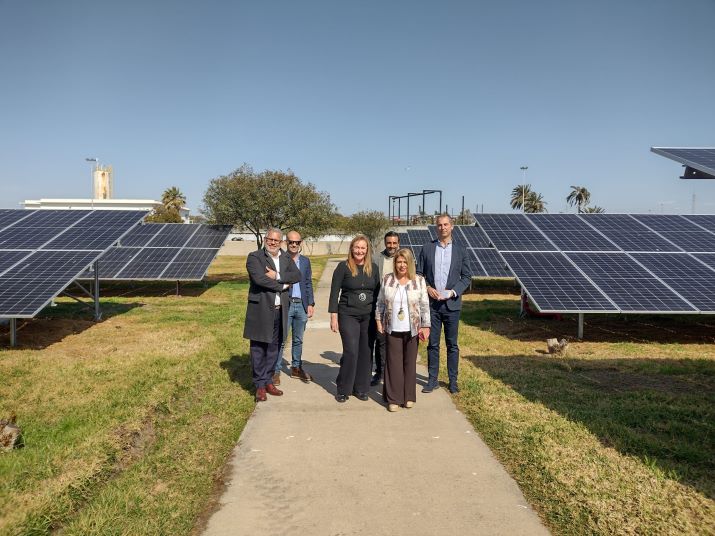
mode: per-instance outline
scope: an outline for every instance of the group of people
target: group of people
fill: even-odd
[[[339,263],[333,274],[328,310],[331,330],[340,334],[343,350],[337,380],[336,400],[343,404],[351,396],[366,402],[369,389],[383,380],[383,398],[389,411],[413,407],[416,401],[416,362],[419,341],[427,341],[429,378],[421,392],[430,393],[438,388],[440,338],[443,329],[447,353],[448,384],[450,392],[458,393],[458,328],[463,294],[470,282],[466,249],[452,241],[453,224],[450,215],[440,215],[436,221],[438,238],[425,244],[416,260],[410,249],[399,247],[399,235],[389,231],[384,238],[385,249],[373,259],[368,237],[356,235],[351,242],[347,259]],[[282,234],[277,228],[266,232],[263,248],[248,255],[247,264],[250,282],[244,337],[250,340],[250,354],[257,401],[265,401],[268,395],[279,396],[284,393],[278,389],[285,336],[289,327],[292,332],[290,376],[309,383],[313,378],[302,368],[302,344],[306,323],[315,310],[310,260],[301,254],[301,236],[293,230],[287,234],[287,253],[280,249]]]

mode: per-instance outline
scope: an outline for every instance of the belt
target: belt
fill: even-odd
[[[295,297],[291,297],[290,299],[292,303],[302,303],[302,298]]]

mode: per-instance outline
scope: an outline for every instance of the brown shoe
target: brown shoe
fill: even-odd
[[[272,381],[273,381],[273,385],[278,386],[279,386],[281,381],[280,378],[280,372],[276,372],[273,376]]]
[[[301,380],[305,383],[312,381],[312,376],[303,370],[302,367],[291,367],[291,378],[297,378]]]
[[[284,392],[276,388],[274,384],[267,384],[265,390],[265,392],[273,396],[282,396]]]
[[[257,388],[257,390],[255,396],[255,401],[258,402],[262,402],[267,400],[266,392],[266,388]]]

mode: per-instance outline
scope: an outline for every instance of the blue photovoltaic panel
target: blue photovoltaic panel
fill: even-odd
[[[619,247],[614,244],[574,214],[530,214],[526,216],[562,251],[620,251]]]
[[[559,252],[500,252],[510,268],[539,310],[543,312],[614,312],[618,310],[600,291]]]
[[[684,298],[702,312],[715,313],[715,271],[704,265],[691,255],[685,254],[661,254],[633,253],[633,257]]]
[[[420,245],[412,245],[408,247],[412,250],[416,263],[418,262],[419,256],[424,246]]]
[[[482,266],[479,259],[473,249],[468,249],[468,254],[467,261],[470,277],[484,277],[488,275],[485,270]]]
[[[475,216],[479,225],[488,237],[491,243],[500,251],[555,251],[556,247],[533,225],[529,222],[526,216],[522,214],[479,214]]]
[[[489,239],[481,228],[473,226],[456,226],[455,230],[463,235],[463,239],[462,243],[465,247],[476,248],[485,248],[490,247]]]
[[[181,280],[195,280],[203,278],[209,266],[216,254],[215,250],[207,249],[183,249],[175,258],[161,275],[162,279]]]
[[[687,303],[625,253],[593,253],[567,253],[567,255],[616,305],[622,312],[667,312],[671,313],[690,312],[696,312],[694,308]]]
[[[422,246],[426,243],[432,241],[430,233],[426,230],[415,230],[411,229],[407,231],[410,240],[410,244]]]
[[[599,231],[620,248],[625,251],[662,252],[672,252],[681,251],[678,247],[662,238],[629,215],[625,214],[580,214],[579,217]]]
[[[181,248],[164,248],[166,247],[155,248],[145,247],[124,268],[115,275],[114,279],[135,280],[148,279],[153,280],[159,279],[162,273],[179,252]]]
[[[711,175],[715,175],[715,148],[678,148],[652,147],[651,151],[671,159],[675,161]]]
[[[13,224],[22,219],[29,217],[33,213],[27,210],[9,209],[0,209],[0,230],[1,230],[9,225]]]
[[[56,237],[62,232],[66,231],[66,228],[33,226],[26,224],[27,220],[23,220],[16,224],[7,228],[0,233],[0,249],[27,249],[34,250],[39,248]]]
[[[163,229],[163,224],[155,224],[147,223],[136,227],[133,229],[122,238],[119,245],[122,247],[143,247],[158,233]]]
[[[22,259],[29,256],[33,252],[27,251],[0,250],[0,275]]]
[[[472,248],[471,250],[479,260],[485,271],[486,277],[508,277],[512,279],[513,275],[506,266],[506,264],[497,251],[493,248]]]
[[[222,246],[231,230],[232,226],[228,225],[200,225],[196,232],[188,241],[185,246],[188,248],[201,248],[218,249]]]
[[[136,257],[142,248],[124,248],[119,247],[112,248],[98,260],[99,274],[99,279],[110,279],[115,277],[132,259]],[[81,278],[94,278],[93,267],[89,270],[82,274]]]
[[[702,262],[709,266],[711,269],[715,270],[715,253],[708,253],[706,254],[694,254],[693,256],[700,260]]]
[[[199,225],[175,224],[164,224],[164,228],[147,243],[147,247],[183,247],[198,229]]]
[[[409,237],[408,233],[399,232],[398,234],[398,238],[400,246],[401,247],[406,247],[410,245]]]
[[[690,221],[698,225],[702,228],[704,228],[711,232],[715,232],[715,215],[689,215],[684,217]]]
[[[0,276],[0,317],[19,318],[33,317],[53,298],[68,286],[97,256],[97,252],[91,251],[37,251],[26,258]]]
[[[428,231],[432,240],[438,239],[437,238],[437,234],[436,225],[428,225],[427,228]]]
[[[715,233],[708,231],[679,215],[633,215],[638,221],[649,227],[671,242],[685,251],[690,252],[711,252],[715,251]]]

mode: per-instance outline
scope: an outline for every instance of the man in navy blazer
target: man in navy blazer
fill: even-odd
[[[290,231],[287,235],[287,247],[288,255],[300,270],[301,277],[298,283],[293,284],[290,290],[290,305],[288,315],[288,323],[292,332],[291,365],[290,377],[299,379],[306,383],[310,382],[312,378],[302,367],[302,353],[303,337],[308,319],[312,317],[314,312],[314,297],[312,281],[312,267],[309,259],[301,254],[302,238],[298,232]],[[280,384],[280,373],[285,342],[285,337],[276,361],[273,382],[276,386]]]
[[[429,379],[427,385],[422,389],[422,393],[429,393],[438,388],[440,334],[444,326],[447,353],[447,364],[450,392],[455,393],[459,391],[457,383],[459,354],[458,339],[459,318],[462,306],[462,295],[471,283],[471,276],[468,265],[468,250],[452,240],[453,223],[450,215],[444,214],[437,217],[436,223],[438,238],[424,245],[420,253],[416,269],[426,280],[430,304],[431,324],[428,346],[428,363]]]

